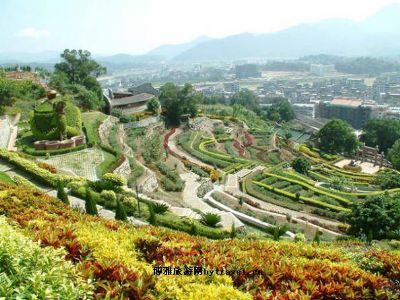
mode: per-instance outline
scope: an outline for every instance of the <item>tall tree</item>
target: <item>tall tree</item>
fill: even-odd
[[[160,97],[159,98],[162,106],[165,110],[167,120],[172,124],[176,125],[180,123],[180,117],[184,114],[188,114],[192,117],[197,116],[198,106],[202,101],[202,95],[194,90],[193,86],[189,84],[185,84],[184,88],[181,88],[172,83],[167,83],[161,87]]]
[[[84,85],[84,81],[89,77],[94,77],[96,78],[106,72],[106,69],[99,64],[91,58],[91,52],[84,50],[73,50],[65,49],[63,53],[61,54],[62,62],[55,64],[54,68],[56,73],[59,72],[66,74],[70,83],[75,83]]]
[[[324,151],[335,153],[345,152],[352,153],[357,149],[358,145],[358,141],[356,136],[349,125],[345,121],[338,119],[331,119],[318,133],[319,143],[319,147]]]
[[[400,139],[398,139],[391,148],[390,148],[388,153],[389,159],[393,165],[396,169],[400,169]]]
[[[233,95],[230,100],[231,105],[233,105],[237,104],[252,110],[257,113],[260,113],[260,109],[259,102],[257,98],[253,92],[247,89],[243,89]]]
[[[348,223],[350,226],[349,233],[356,235],[364,234],[370,236],[374,239],[388,238],[393,234],[400,229],[400,205],[399,196],[380,195],[378,196],[373,196],[367,197],[364,201],[355,203],[350,214],[346,218]]]
[[[368,121],[363,128],[363,133],[360,139],[368,145],[373,147],[378,146],[381,151],[387,153],[388,149],[392,147],[396,140],[400,139],[400,120],[384,119],[374,119]]]
[[[273,99],[271,107],[269,107],[267,111],[267,118],[273,121],[289,121],[295,118],[295,114],[293,109],[287,98],[278,97]]]

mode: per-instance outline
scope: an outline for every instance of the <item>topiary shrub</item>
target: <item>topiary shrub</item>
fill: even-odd
[[[111,173],[107,173],[102,176],[102,178],[103,180],[117,187],[121,187],[127,184],[127,179],[119,175]]]
[[[38,140],[54,140],[58,139],[62,136],[70,138],[69,137],[80,135],[82,127],[81,113],[78,107],[77,107],[71,102],[62,100],[57,102],[52,102],[46,101],[38,105],[34,110],[30,123],[33,136]],[[55,108],[59,105],[57,104],[65,102],[65,106],[62,112],[57,112]]]

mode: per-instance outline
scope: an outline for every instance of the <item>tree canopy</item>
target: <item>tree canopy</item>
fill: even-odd
[[[357,149],[358,145],[358,141],[356,136],[353,132],[350,126],[345,121],[338,119],[332,119],[318,132],[317,136],[319,139],[319,146],[321,150],[332,153],[338,153],[342,152],[353,153]]]
[[[257,113],[260,113],[260,109],[259,102],[257,98],[252,91],[251,91],[247,89],[241,89],[241,90],[233,95],[230,100],[231,105],[233,105],[238,104],[251,110]]]
[[[303,174],[307,174],[311,166],[311,165],[308,160],[302,157],[299,157],[294,160],[293,161],[291,165],[295,171]]]
[[[279,122],[280,121],[289,121],[295,118],[295,114],[291,105],[287,99],[282,97],[278,97],[273,99],[273,102],[271,106],[267,110],[267,118],[273,121]]]
[[[400,169],[400,139],[398,139],[391,148],[390,148],[388,153],[389,159],[393,165],[396,169]]]
[[[65,49],[63,53],[60,55],[63,60],[62,62],[55,64],[55,70],[50,78],[49,85],[58,91],[63,94],[73,94],[77,104],[86,109],[98,109],[104,107],[104,102],[102,98],[102,89],[96,78],[101,75],[106,73],[106,68],[102,66],[93,59],[91,57],[91,52],[84,50],[73,50]]]
[[[387,153],[388,149],[392,147],[396,140],[400,139],[400,120],[384,119],[372,119],[367,122],[363,128],[363,135],[361,136],[361,140],[366,143],[367,146],[373,147],[378,146],[381,151]]]
[[[346,218],[350,226],[349,233],[359,236],[360,234],[364,234],[374,239],[392,238],[400,228],[400,203],[399,195],[394,196],[384,195],[375,196],[367,197],[364,201],[358,202],[353,206],[352,211]]]
[[[186,84],[181,88],[172,83],[167,83],[161,87],[160,94],[159,98],[162,106],[165,111],[165,115],[168,121],[172,124],[176,125],[180,123],[180,117],[184,114],[188,114],[192,117],[197,116],[198,106],[202,101],[202,94],[196,92],[191,84]]]

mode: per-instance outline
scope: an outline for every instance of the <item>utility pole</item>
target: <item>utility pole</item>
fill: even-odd
[[[139,218],[141,214],[140,211],[140,200],[138,188],[137,182],[137,178],[135,181],[135,187],[137,199],[138,213]]]

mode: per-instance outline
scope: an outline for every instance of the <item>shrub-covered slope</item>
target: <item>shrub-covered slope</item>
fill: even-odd
[[[400,254],[354,243],[314,244],[252,240],[226,240],[214,241],[152,226],[134,227],[125,223],[107,221],[100,218],[84,215],[72,210],[56,199],[25,187],[0,184],[0,214],[5,216],[0,221],[0,235],[4,236],[9,231],[18,232],[14,238],[22,241],[21,247],[32,247],[36,241],[43,247],[39,250],[64,259],[55,259],[54,268],[66,269],[65,275],[54,271],[54,282],[62,284],[64,276],[74,276],[75,280],[70,283],[80,288],[74,293],[86,293],[93,290],[92,296],[99,299],[255,299],[398,299],[400,272]],[[172,273],[179,267],[183,274],[200,266],[209,270],[241,270],[228,275],[168,275],[154,275],[154,266],[171,266]],[[11,246],[0,247],[0,258],[9,255],[8,261],[22,257],[34,262],[42,257],[33,257],[26,251],[14,252]],[[0,280],[0,297],[13,298],[2,293],[17,293],[19,287],[25,283],[19,278],[12,287],[13,292],[6,288],[7,281]],[[37,264],[35,268],[44,268],[44,273],[49,268],[44,264]],[[81,298],[83,294],[68,296],[68,299]],[[1,269],[0,278],[4,278],[5,271]],[[37,293],[33,288],[26,293]],[[25,277],[19,273],[20,278]]]

